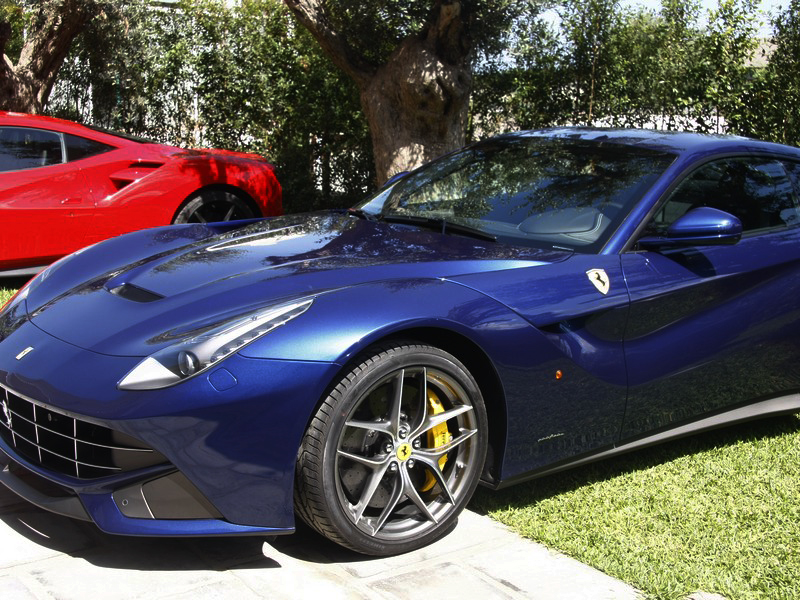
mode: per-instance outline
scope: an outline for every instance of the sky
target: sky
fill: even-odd
[[[641,6],[658,11],[661,5],[661,0],[621,0],[619,4],[623,7],[630,7]],[[760,4],[760,8],[765,14],[770,13],[775,13],[780,6],[787,6],[790,0],[761,0]],[[701,13],[705,15],[708,11],[716,8],[718,4],[718,0],[700,0],[701,7]],[[770,33],[770,28],[768,24],[768,20],[765,15],[762,19],[764,22],[760,32],[762,36],[768,36]],[[556,23],[557,17],[553,14],[548,16]],[[549,13],[554,11],[547,11]]]
[[[621,0],[620,4],[623,6],[642,6],[656,10],[658,10],[661,4],[660,0]],[[775,13],[779,7],[788,5],[789,0],[762,0],[760,3],[761,10],[765,13]],[[707,14],[708,11],[716,8],[718,4],[718,0],[700,0],[702,14]],[[770,29],[767,22],[768,18],[764,17],[765,24],[762,28],[762,34],[769,34]]]
[[[621,5],[626,6],[634,6],[638,5],[656,9],[660,8],[660,0],[621,0]],[[788,4],[788,0],[780,1],[782,0],[761,0],[762,10],[772,10],[781,4],[786,5]],[[700,3],[704,9],[714,9],[717,5],[717,0],[701,0]]]

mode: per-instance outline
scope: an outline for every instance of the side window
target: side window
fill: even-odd
[[[95,141],[77,136],[66,134],[64,135],[67,154],[67,161],[71,162],[104,153],[115,149],[114,147]]]
[[[62,163],[62,156],[61,137],[59,133],[39,129],[16,127],[1,127],[0,132],[0,172],[35,168]]]
[[[740,219],[745,232],[755,231],[793,225],[800,222],[800,215],[791,182],[782,163],[775,160],[751,158],[732,158],[713,162],[705,165],[687,177],[672,193],[667,201],[655,216],[648,231],[655,234],[664,234],[669,226],[678,218],[693,208],[704,206],[716,208],[732,214]]]
[[[785,162],[784,165],[790,176],[794,185],[795,197],[796,199],[800,199],[800,163],[794,162]],[[795,220],[790,224],[800,224],[800,211],[796,211]]]

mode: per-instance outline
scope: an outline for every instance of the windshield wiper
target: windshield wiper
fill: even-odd
[[[367,212],[362,209],[358,208],[348,208],[347,213],[362,219],[370,221],[377,221],[378,219],[376,215],[372,213]]]
[[[497,242],[496,236],[487,233],[477,228],[449,221],[443,218],[425,217],[413,215],[407,215],[389,214],[379,216],[380,220],[387,222],[405,224],[415,225],[439,231],[444,234],[449,233],[455,233],[472,237],[483,240]]]

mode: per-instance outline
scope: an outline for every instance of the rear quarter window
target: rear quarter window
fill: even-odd
[[[67,161],[71,162],[87,158],[108,152],[115,149],[114,147],[103,143],[73,135],[65,134],[65,142],[67,154]]]

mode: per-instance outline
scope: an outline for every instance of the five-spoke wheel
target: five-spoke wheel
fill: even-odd
[[[413,344],[378,347],[344,377],[326,399],[308,429],[298,458],[296,504],[299,514],[319,532],[337,542],[361,552],[378,555],[406,552],[431,542],[447,531],[471,496],[482,471],[486,450],[486,413],[478,385],[459,360],[437,348]]]

